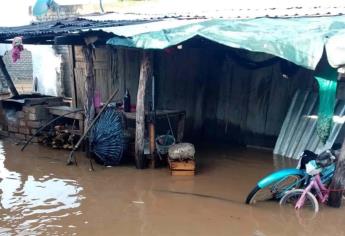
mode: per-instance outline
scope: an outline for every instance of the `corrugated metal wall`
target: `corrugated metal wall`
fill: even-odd
[[[343,124],[341,119],[338,119],[345,115],[345,100],[337,100],[335,111],[335,121],[329,138],[326,144],[324,146],[320,141],[316,133],[318,98],[318,94],[310,91],[297,91],[293,98],[288,112],[285,119],[274,149],[274,154],[297,159],[303,150],[307,149],[318,153],[320,151],[331,147],[336,140],[341,130]]]

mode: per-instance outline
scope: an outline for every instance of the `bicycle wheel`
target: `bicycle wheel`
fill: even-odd
[[[298,188],[301,182],[301,176],[296,174],[291,174],[286,176],[285,176],[274,181],[270,184],[269,185],[264,187],[259,187],[257,184],[254,188],[249,194],[246,199],[246,204],[254,204],[259,201],[264,201],[274,199],[279,199],[285,192],[294,188]]]
[[[286,193],[281,199],[279,203],[281,205],[290,205],[294,208],[296,204],[299,199],[303,193],[305,191],[302,189],[295,189]],[[314,212],[318,212],[319,210],[319,206],[318,202],[316,198],[312,193],[308,192],[307,192],[305,196],[305,200],[303,206],[304,208],[313,210]]]

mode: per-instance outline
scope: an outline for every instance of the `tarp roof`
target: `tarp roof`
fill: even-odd
[[[112,45],[148,49],[163,49],[180,44],[194,37],[199,36],[207,39],[230,47],[244,49],[256,52],[262,52],[274,55],[283,58],[303,67],[314,70],[321,58],[325,47],[330,65],[336,67],[345,64],[345,25],[345,16],[333,16],[331,17],[314,17],[292,18],[283,19],[279,18],[267,18],[228,20],[208,20],[182,26],[171,27],[167,29],[154,30],[143,33],[138,28],[138,31],[132,30],[123,37],[115,37],[110,39],[107,43]],[[119,35],[115,29],[113,33]]]

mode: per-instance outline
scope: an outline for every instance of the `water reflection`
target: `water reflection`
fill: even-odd
[[[79,211],[74,212],[70,210],[79,207],[83,198],[80,193],[82,189],[75,180],[57,178],[52,174],[38,177],[33,175],[26,175],[13,171],[8,170],[5,165],[6,156],[2,142],[0,142],[0,222],[2,222],[2,227],[0,227],[0,235],[38,235],[42,234],[49,229],[49,232],[52,232],[52,228],[60,228],[64,227],[58,222],[63,218],[70,216],[71,214],[78,215],[82,213]]]

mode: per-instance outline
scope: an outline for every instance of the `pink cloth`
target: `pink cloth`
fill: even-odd
[[[13,39],[12,46],[13,46],[12,53],[12,59],[14,64],[18,59],[20,59],[20,54],[22,50],[23,52],[24,48],[22,42],[22,37],[16,37]]]

